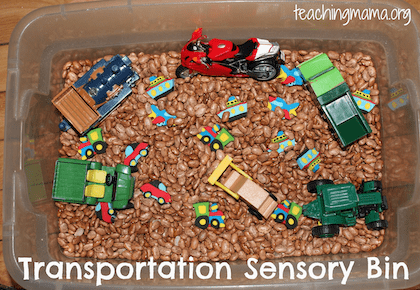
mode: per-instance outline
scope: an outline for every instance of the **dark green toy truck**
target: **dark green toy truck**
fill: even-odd
[[[52,198],[56,201],[75,203],[82,204],[95,205],[100,202],[110,203],[113,209],[124,209],[132,206],[129,200],[133,197],[135,178],[131,176],[131,171],[130,167],[119,163],[115,168],[104,166],[99,162],[80,160],[65,158],[59,158],[56,163],[52,195]]]
[[[298,66],[298,68],[307,87],[315,93],[317,100],[321,107],[323,116],[327,119],[341,144],[344,147],[350,144],[368,134],[372,132],[369,125],[358,107],[351,94],[349,88],[338,69],[333,65],[325,53],[318,55],[311,59],[306,61]]]
[[[349,183],[343,184],[335,184],[330,180],[322,180],[315,180],[308,183],[307,188],[310,193],[317,193],[317,198],[313,201],[303,206],[303,215],[310,218],[318,219],[321,225],[317,226],[312,229],[313,236],[322,238],[331,237],[338,234],[340,225],[347,226],[354,226],[356,223],[356,218],[365,218],[365,222],[368,228],[372,230],[380,230],[388,227],[387,220],[381,220],[379,214],[388,208],[386,197],[381,195],[382,186],[380,181],[375,181],[363,182],[358,191],[353,184]]]

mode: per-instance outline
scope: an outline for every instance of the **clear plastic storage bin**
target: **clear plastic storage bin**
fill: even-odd
[[[73,259],[64,256],[57,242],[58,228],[55,205],[51,198],[51,192],[55,161],[58,157],[60,116],[50,101],[62,88],[61,69],[68,60],[93,59],[109,54],[126,53],[133,51],[156,52],[181,49],[197,27],[204,27],[204,33],[214,38],[229,39],[238,43],[250,37],[257,37],[279,42],[281,49],[316,49],[326,52],[330,50],[355,52],[361,51],[371,55],[377,70],[382,114],[383,168],[383,191],[390,205],[386,215],[389,225],[382,246],[369,253],[295,257],[271,261],[276,265],[280,262],[291,262],[295,270],[297,263],[303,261],[307,265],[319,262],[327,267],[329,262],[355,262],[347,284],[341,285],[342,271],[336,268],[333,281],[328,279],[328,274],[321,279],[289,279],[289,271],[279,280],[278,271],[273,279],[263,279],[260,274],[256,280],[248,280],[243,274],[250,271],[245,261],[229,262],[233,277],[228,281],[223,271],[221,279],[188,279],[187,270],[184,279],[179,279],[179,271],[174,280],[162,279],[155,273],[155,279],[148,279],[148,269],[142,269],[142,279],[123,280],[116,277],[110,281],[104,281],[100,289],[208,289],[217,287],[221,289],[235,288],[264,289],[336,289],[340,286],[350,289],[365,287],[372,289],[400,289],[420,284],[420,201],[418,163],[418,138],[420,78],[419,74],[420,40],[419,35],[420,19],[416,10],[403,1],[365,1],[343,2],[308,1],[174,1],[132,0],[128,1],[108,1],[47,7],[30,13],[15,28],[9,45],[6,105],[4,167],[3,252],[8,271],[15,281],[27,289],[97,289],[96,279],[80,279],[73,273],[72,280],[51,280],[42,268],[39,279],[35,280],[31,263],[29,280],[24,280],[24,265],[18,258],[31,258],[33,262],[44,262],[46,266],[50,261],[79,262],[82,266],[88,259]],[[325,8],[346,9],[387,9],[389,14],[394,8],[411,9],[411,21],[407,26],[408,19],[394,20],[352,20],[345,26],[346,20],[298,20],[294,12],[295,7],[306,9],[321,9]],[[387,280],[384,273],[377,279],[367,279],[367,257],[378,257],[384,271],[385,258],[389,256],[390,276]],[[385,110],[391,100],[389,91],[391,87],[404,88],[409,95],[409,105],[393,110]],[[393,279],[392,262],[404,262],[409,268],[409,280],[405,280],[400,269],[398,279]],[[111,260],[114,266],[127,261]]]

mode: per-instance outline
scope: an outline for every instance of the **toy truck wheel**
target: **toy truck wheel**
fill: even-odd
[[[308,192],[313,193],[317,193],[317,191],[316,187],[320,185],[329,184],[333,184],[333,181],[328,179],[318,179],[320,180],[315,180],[311,181],[307,184],[307,188]]]
[[[205,145],[209,144],[211,140],[209,136],[205,136],[201,138],[201,142]]]
[[[146,191],[148,192],[144,192],[143,195],[145,198],[150,198],[152,195],[150,191]]]
[[[211,221],[211,226],[216,229],[219,229],[220,228],[220,224],[218,220],[215,219]]]
[[[97,154],[102,154],[106,152],[107,146],[106,142],[102,141],[98,141],[93,144],[94,149]]]
[[[90,149],[87,149],[85,155],[86,153],[86,158],[88,159],[93,157],[94,155],[94,151]]]
[[[339,226],[337,225],[320,225],[322,226],[317,226],[312,229],[312,235],[315,237],[325,238],[329,238],[339,234]]]
[[[159,197],[158,199],[158,203],[161,205],[165,204],[165,201],[163,197]]]
[[[116,180],[116,177],[112,175],[108,174],[106,176],[106,181],[105,181],[107,186],[111,186]]]
[[[281,223],[284,221],[285,221],[285,217],[283,213],[279,213],[279,215],[278,213],[275,219],[276,222]]]
[[[296,228],[297,224],[298,226],[298,222],[296,218],[297,217],[295,217],[291,215],[290,215],[286,218],[286,222],[285,224],[288,229],[292,229]]]
[[[249,213],[257,217],[257,219],[262,220],[263,218],[263,217],[258,211],[251,207],[248,208]]]
[[[379,220],[377,221],[371,222],[367,224],[367,228],[371,230],[380,230],[384,229],[388,227],[388,222],[385,220]]]
[[[176,69],[176,75],[178,78],[182,78],[186,79],[185,78],[194,76],[194,74],[190,74],[189,69],[181,65]]]
[[[220,149],[223,149],[223,145],[222,144],[219,140],[215,139],[210,145],[210,147],[212,151],[216,151]]]
[[[375,180],[374,183],[374,187],[376,191],[382,192],[382,182],[377,180]]]
[[[195,224],[198,228],[205,229],[208,227],[209,223],[209,217],[205,216],[199,216],[201,217],[197,217],[195,221]]]

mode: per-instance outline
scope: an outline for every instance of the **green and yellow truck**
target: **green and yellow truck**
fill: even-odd
[[[109,203],[113,209],[123,209],[133,207],[129,201],[133,197],[135,178],[131,176],[131,171],[130,166],[119,164],[115,167],[110,167],[104,166],[99,162],[66,158],[59,158],[56,163],[52,194],[52,200],[73,203],[95,205],[98,203]]]

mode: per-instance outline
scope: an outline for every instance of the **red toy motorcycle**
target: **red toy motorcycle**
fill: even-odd
[[[176,76],[182,78],[191,77],[199,73],[205,75],[235,77],[250,77],[260,81],[268,81],[277,77],[280,72],[280,64],[284,62],[284,54],[280,51],[278,43],[256,38],[251,38],[241,45],[236,45],[230,41],[217,39],[213,39],[208,42],[201,42],[207,37],[202,35],[202,28],[198,28],[193,32],[192,37],[184,47],[181,52],[181,64],[176,71]]]

